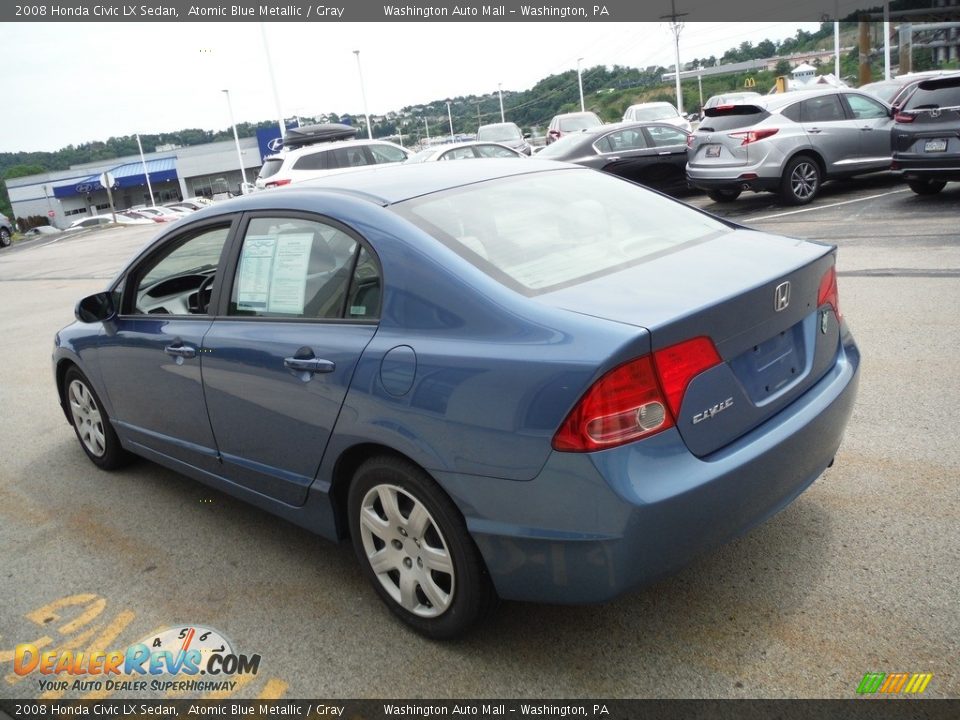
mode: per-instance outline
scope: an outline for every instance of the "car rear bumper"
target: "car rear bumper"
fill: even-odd
[[[945,157],[915,156],[894,156],[892,172],[906,179],[928,179],[949,181],[954,180],[960,180],[960,157],[955,154]]]
[[[688,172],[687,177],[688,185],[705,191],[716,190],[748,190],[756,192],[774,191],[778,189],[780,184],[780,177],[748,177],[752,173],[748,171],[741,174],[745,177],[729,178],[695,177]]]
[[[705,458],[695,458],[683,445],[675,428],[638,443],[592,454],[553,453],[536,479],[523,482],[440,473],[437,478],[460,506],[501,598],[539,602],[578,603],[601,602],[681,568],[698,555],[744,533],[793,501],[832,463],[852,411],[858,382],[859,352],[847,331],[835,365],[815,386],[780,413],[725,448]]]

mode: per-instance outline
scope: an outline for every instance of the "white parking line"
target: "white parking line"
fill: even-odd
[[[859,202],[878,198],[899,193],[908,192],[907,188],[886,192],[864,197],[825,205],[806,208],[763,216],[754,218],[749,218],[751,222],[766,220],[813,211],[832,208]]]

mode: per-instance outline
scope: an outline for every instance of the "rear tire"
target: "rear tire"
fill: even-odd
[[[822,175],[819,165],[811,156],[801,155],[791,160],[787,165],[781,180],[780,195],[786,203],[792,205],[802,205],[810,203],[819,194],[822,183]]]
[[[934,195],[940,192],[946,186],[946,182],[942,181],[927,179],[916,179],[908,181],[908,185],[913,192],[919,195]]]
[[[738,199],[742,191],[738,189],[714,189],[707,192],[708,197],[715,202],[720,203],[728,203],[733,202]]]
[[[77,367],[71,367],[66,373],[64,381],[64,397],[70,419],[82,449],[93,463],[103,470],[114,470],[126,464],[132,458],[122,447],[108,416],[100,400],[86,376]]]
[[[0,247],[8,247],[12,241],[10,232],[5,228],[0,228]]]
[[[497,603],[496,594],[479,551],[475,545],[457,508],[439,486],[420,468],[400,458],[385,456],[368,460],[357,469],[348,493],[349,523],[352,543],[363,572],[381,599],[397,617],[418,632],[433,639],[450,639],[460,635],[490,612]]]

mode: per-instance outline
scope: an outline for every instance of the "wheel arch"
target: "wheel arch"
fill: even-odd
[[[350,537],[347,504],[350,484],[356,471],[363,463],[372,458],[385,456],[395,458],[408,463],[422,471],[436,483],[436,478],[425,468],[407,455],[382,443],[366,442],[349,447],[340,454],[335,463],[332,475],[329,496],[335,522],[337,540],[344,540]],[[437,483],[455,505],[454,499]]]
[[[66,357],[59,359],[55,367],[55,377],[59,403],[66,419],[69,424],[71,420],[68,410],[65,395],[65,377],[68,371],[72,368],[76,368],[81,371],[78,364],[71,359]]]
[[[819,151],[812,147],[805,147],[796,150],[788,157],[784,164],[784,169],[790,163],[800,156],[808,156],[816,162],[821,174],[821,181],[827,180],[827,170],[825,161]]]

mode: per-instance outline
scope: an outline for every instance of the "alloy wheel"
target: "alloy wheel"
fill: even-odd
[[[803,201],[812,197],[816,194],[819,184],[819,172],[816,166],[812,162],[805,161],[797,164],[792,171],[790,178],[790,184],[793,194],[797,200]]]

